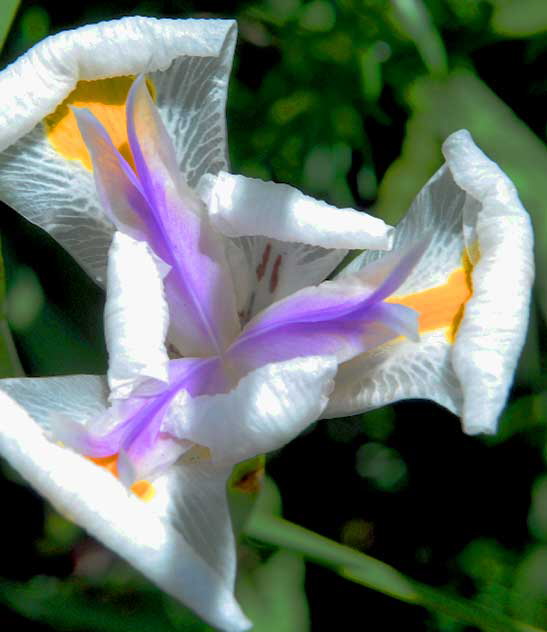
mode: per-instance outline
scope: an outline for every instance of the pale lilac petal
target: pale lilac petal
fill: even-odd
[[[165,388],[168,382],[168,357],[165,347],[165,340],[169,319],[168,308],[164,297],[162,276],[157,260],[145,242],[137,241],[118,231],[114,237],[109,255],[107,295],[105,310],[105,333],[109,357],[108,377],[112,398],[126,398],[136,389],[141,394],[159,392]]]
[[[173,268],[166,278],[167,297],[171,307],[171,339],[182,354],[194,356],[218,354],[226,348],[239,331],[232,281],[229,273],[222,242],[209,227],[207,218],[200,217],[200,202],[187,187],[177,170],[174,152],[164,127],[142,78],[132,86],[127,104],[129,140],[137,171],[153,213],[153,219],[160,237],[150,243],[156,254]]]
[[[407,335],[416,338],[417,318],[413,310],[400,306],[382,305],[382,301],[397,289],[416,265],[428,244],[426,239],[388,255],[384,263],[350,277],[345,277],[338,281],[326,282],[316,287],[306,288],[269,307],[250,322],[228,352],[228,358],[234,364],[248,370],[273,361],[285,360],[299,356],[335,354],[339,362],[344,362],[375,345],[372,337],[366,334],[372,323],[381,323],[385,325],[379,344],[385,341],[384,333],[386,327],[392,331],[392,337]]]
[[[371,248],[385,250],[391,248],[393,228],[388,226],[380,219],[352,209],[339,209],[305,195],[292,186],[222,172],[215,176],[205,176],[200,185],[201,193],[208,207],[212,223],[217,229],[228,237],[263,236],[283,241],[305,243],[326,248],[359,249]]]
[[[72,451],[47,440],[39,426],[28,416],[24,410],[4,393],[0,393],[0,453],[35,489],[52,502],[55,507],[129,562],[164,590],[185,603],[211,624],[228,632],[236,632],[248,629],[250,625],[234,598],[231,584],[226,579],[224,567],[218,572],[196,550],[191,543],[195,536],[195,524],[189,526],[189,540],[185,536],[186,521],[165,511],[165,503],[155,510],[153,504],[141,501],[108,472]],[[226,524],[218,524],[222,534],[226,532]],[[199,512],[199,502],[207,503],[207,499],[200,498],[196,505]],[[206,507],[203,511],[207,516],[212,514]],[[220,471],[218,480],[225,476],[225,472]],[[219,514],[219,519],[226,519],[226,514]]]
[[[148,73],[154,85],[156,100],[175,145],[178,165],[192,187],[204,173],[227,168],[226,153],[225,100],[236,34],[236,22],[229,20],[158,20],[153,18],[131,17],[87,26],[47,37],[0,74],[0,199],[46,230],[69,251],[95,280],[104,285],[107,253],[114,228],[102,210],[95,189],[93,174],[78,161],[67,159],[49,141],[42,120],[59,106],[76,87],[78,82]]]
[[[424,307],[421,319],[440,306],[434,302],[438,291],[450,286],[451,274],[463,272],[465,256],[471,260],[471,297],[461,304],[456,302],[444,321],[420,332],[420,343],[401,339],[360,356],[341,366],[325,417],[334,417],[361,412],[402,399],[419,397],[431,399],[462,416],[464,430],[470,433],[495,431],[498,416],[505,402],[515,366],[522,347],[528,316],[528,304],[533,275],[532,248],[533,241],[530,220],[507,176],[475,146],[468,133],[463,131],[450,136],[445,145],[447,163],[431,179],[417,197],[406,217],[396,229],[395,250],[428,231],[432,231],[432,242],[421,260],[391,300],[404,302],[408,297],[427,290],[431,293],[431,303]],[[348,274],[376,260],[382,255],[367,252],[349,266]]]
[[[335,356],[314,357],[299,358],[285,362],[269,364],[254,371],[242,378],[234,389],[225,394],[190,397],[182,391],[173,401],[165,422],[165,431],[183,439],[187,439],[210,448],[214,464],[231,465],[265,452],[277,449],[295,437],[320,416],[327,403],[337,365]]]
[[[138,239],[143,239],[147,231],[146,219],[150,212],[149,206],[142,192],[141,186],[127,161],[114,146],[108,134],[104,128],[91,112],[85,109],[73,108],[78,124],[79,129],[92,159],[95,183],[102,207],[107,217],[118,229]]]

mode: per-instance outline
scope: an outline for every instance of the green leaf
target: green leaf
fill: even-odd
[[[240,570],[236,594],[246,614],[253,622],[253,632],[306,632],[309,628],[309,611],[304,588],[305,564],[301,557],[287,551],[278,551],[269,557],[266,562],[258,565],[252,570]]]
[[[2,50],[16,13],[20,3],[20,0],[3,0],[0,4],[0,51]]]
[[[374,558],[275,516],[257,510],[253,515],[247,526],[247,535],[269,544],[297,552],[318,563],[329,567],[347,579],[405,602],[425,607],[434,612],[443,614],[453,619],[493,632],[541,632],[539,628],[515,620],[500,611],[472,601],[467,600],[413,580],[394,568]]]
[[[507,36],[514,37],[525,37],[545,32],[547,29],[547,3],[543,0],[489,0],[493,6],[493,10],[491,20],[491,28],[497,33]]]
[[[5,272],[3,260],[0,252],[0,378],[19,376],[23,376],[23,371],[17,355],[15,347],[7,321],[5,300],[6,302],[5,277]]]

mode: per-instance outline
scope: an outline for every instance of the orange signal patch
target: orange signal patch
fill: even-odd
[[[472,294],[472,264],[465,252],[462,257],[462,266],[454,270],[444,284],[424,291],[400,297],[394,297],[385,301],[407,306],[419,312],[419,331],[424,332],[447,327],[446,336],[449,343],[453,344],[464,313],[465,304]]]
[[[43,120],[47,138],[54,149],[66,159],[80,161],[85,168],[92,171],[92,162],[78,127],[75,116],[69,106],[84,108],[90,110],[106,129],[114,145],[129,163],[133,164],[127,136],[126,121],[126,110],[125,106],[128,94],[135,77],[131,75],[113,78],[89,81],[80,81],[70,95],[59,105],[55,111]],[[153,98],[155,93],[153,85],[150,80],[146,81]]]
[[[134,483],[131,487],[131,491],[143,501],[149,501],[154,497],[155,493],[154,486],[148,481],[142,480]],[[92,462],[110,472],[114,476],[118,478],[117,464],[118,458],[118,454],[107,457],[99,458],[86,457]]]

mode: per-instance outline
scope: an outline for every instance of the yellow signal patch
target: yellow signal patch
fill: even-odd
[[[92,171],[92,164],[91,159],[79,130],[75,116],[69,106],[89,109],[106,129],[114,145],[129,163],[133,164],[127,136],[125,103],[130,89],[135,77],[129,76],[119,77],[89,81],[80,81],[72,92],[57,108],[54,112],[46,117],[43,122],[46,130],[46,136],[53,148],[66,159],[79,161],[86,169]],[[147,80],[148,88],[154,98],[155,94],[152,82]]]
[[[446,328],[446,337],[449,343],[453,343],[463,316],[466,302],[472,296],[472,264],[465,252],[462,257],[462,265],[453,271],[444,284],[419,292],[403,296],[390,298],[387,302],[398,303],[414,309],[420,314],[419,323],[419,329],[420,333],[438,329]]]

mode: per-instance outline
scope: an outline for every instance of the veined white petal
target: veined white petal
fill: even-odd
[[[444,146],[447,163],[431,179],[417,197],[410,210],[396,230],[394,250],[418,238],[427,231],[432,231],[432,240],[426,253],[392,300],[419,309],[421,341],[417,343],[402,339],[391,342],[341,366],[325,417],[361,412],[401,399],[420,397],[434,400],[460,415],[466,433],[494,432],[500,411],[504,405],[524,338],[528,317],[528,305],[533,274],[532,251],[532,232],[529,218],[507,176],[475,146],[468,132],[460,131],[449,137]],[[351,263],[343,275],[349,274],[383,256],[379,253],[366,252]]]
[[[34,420],[46,431],[50,429],[52,421],[56,418],[63,417],[69,418],[77,423],[84,424],[90,420],[100,417],[105,411],[108,405],[108,387],[106,379],[102,376],[88,375],[35,378],[13,378],[0,380],[0,390],[6,393],[29,413]]]
[[[96,196],[92,172],[82,164],[84,153],[60,150],[42,123],[72,92],[80,81],[92,81],[147,73],[153,85],[157,105],[174,142],[178,163],[190,186],[194,186],[203,174],[226,168],[226,135],[224,110],[236,32],[235,22],[228,20],[157,20],[153,18],[131,17],[84,27],[55,35],[41,42],[0,74],[0,168],[0,198],[56,238],[100,284],[104,283],[108,248],[114,228],[106,217]],[[115,116],[119,129],[126,129],[121,106]],[[124,95],[115,94],[114,104],[123,106]]]
[[[275,450],[291,440],[319,417],[327,403],[337,365],[335,356],[313,356],[265,365],[243,377],[233,390],[225,394],[191,397],[183,391],[174,399],[165,419],[165,431],[182,439],[189,439],[211,450],[213,462],[219,465],[231,465],[265,452]]]
[[[250,628],[250,623],[243,614],[233,596],[232,587],[195,552],[175,525],[154,511],[151,506],[126,490],[121,483],[108,472],[70,450],[50,442],[39,427],[22,408],[4,393],[0,393],[0,452],[17,471],[61,512],[76,522],[147,576],[164,590],[188,605],[211,624],[229,632],[236,632]]]
[[[221,172],[216,176],[204,176],[199,185],[202,196],[208,207],[212,223],[221,232],[230,237],[255,236],[265,236],[283,241],[305,243],[326,248],[363,249],[368,248],[386,250],[391,247],[393,228],[388,226],[380,219],[352,209],[339,209],[303,194],[298,189],[287,185]]]
[[[161,477],[154,480],[155,495],[148,503],[151,509],[184,535],[190,545],[223,579],[228,587],[233,590],[236,573],[236,547],[226,495],[226,483],[231,471],[231,467],[217,467],[206,461],[193,461],[190,457],[167,471]]]
[[[238,311],[241,321],[244,323],[271,304],[305,287],[316,285],[325,279],[345,257],[347,250],[335,249],[326,249],[301,243],[289,243],[263,237],[242,237],[233,239],[225,238],[228,263],[233,277],[238,281],[234,284],[236,294]]]
[[[478,258],[473,269],[473,294],[467,303],[464,314],[453,349],[452,363],[463,388],[464,396],[462,415],[465,430],[471,434],[495,431],[497,419],[505,403],[525,336],[528,322],[530,295],[534,274],[533,251],[533,234],[530,218],[521,203],[514,185],[495,163],[488,159],[473,142],[469,133],[464,130],[450,136],[443,145],[444,154],[455,181],[466,193],[466,204],[464,208],[464,225],[472,228],[468,237],[478,242]]]
[[[165,345],[165,339],[169,322],[169,315],[163,289],[162,273],[158,266],[158,259],[145,242],[139,242],[120,232],[116,232],[110,249],[107,276],[107,299],[105,309],[105,334],[109,356],[108,379],[112,398],[125,398],[137,389],[141,395],[162,391],[168,382],[168,357]]]

